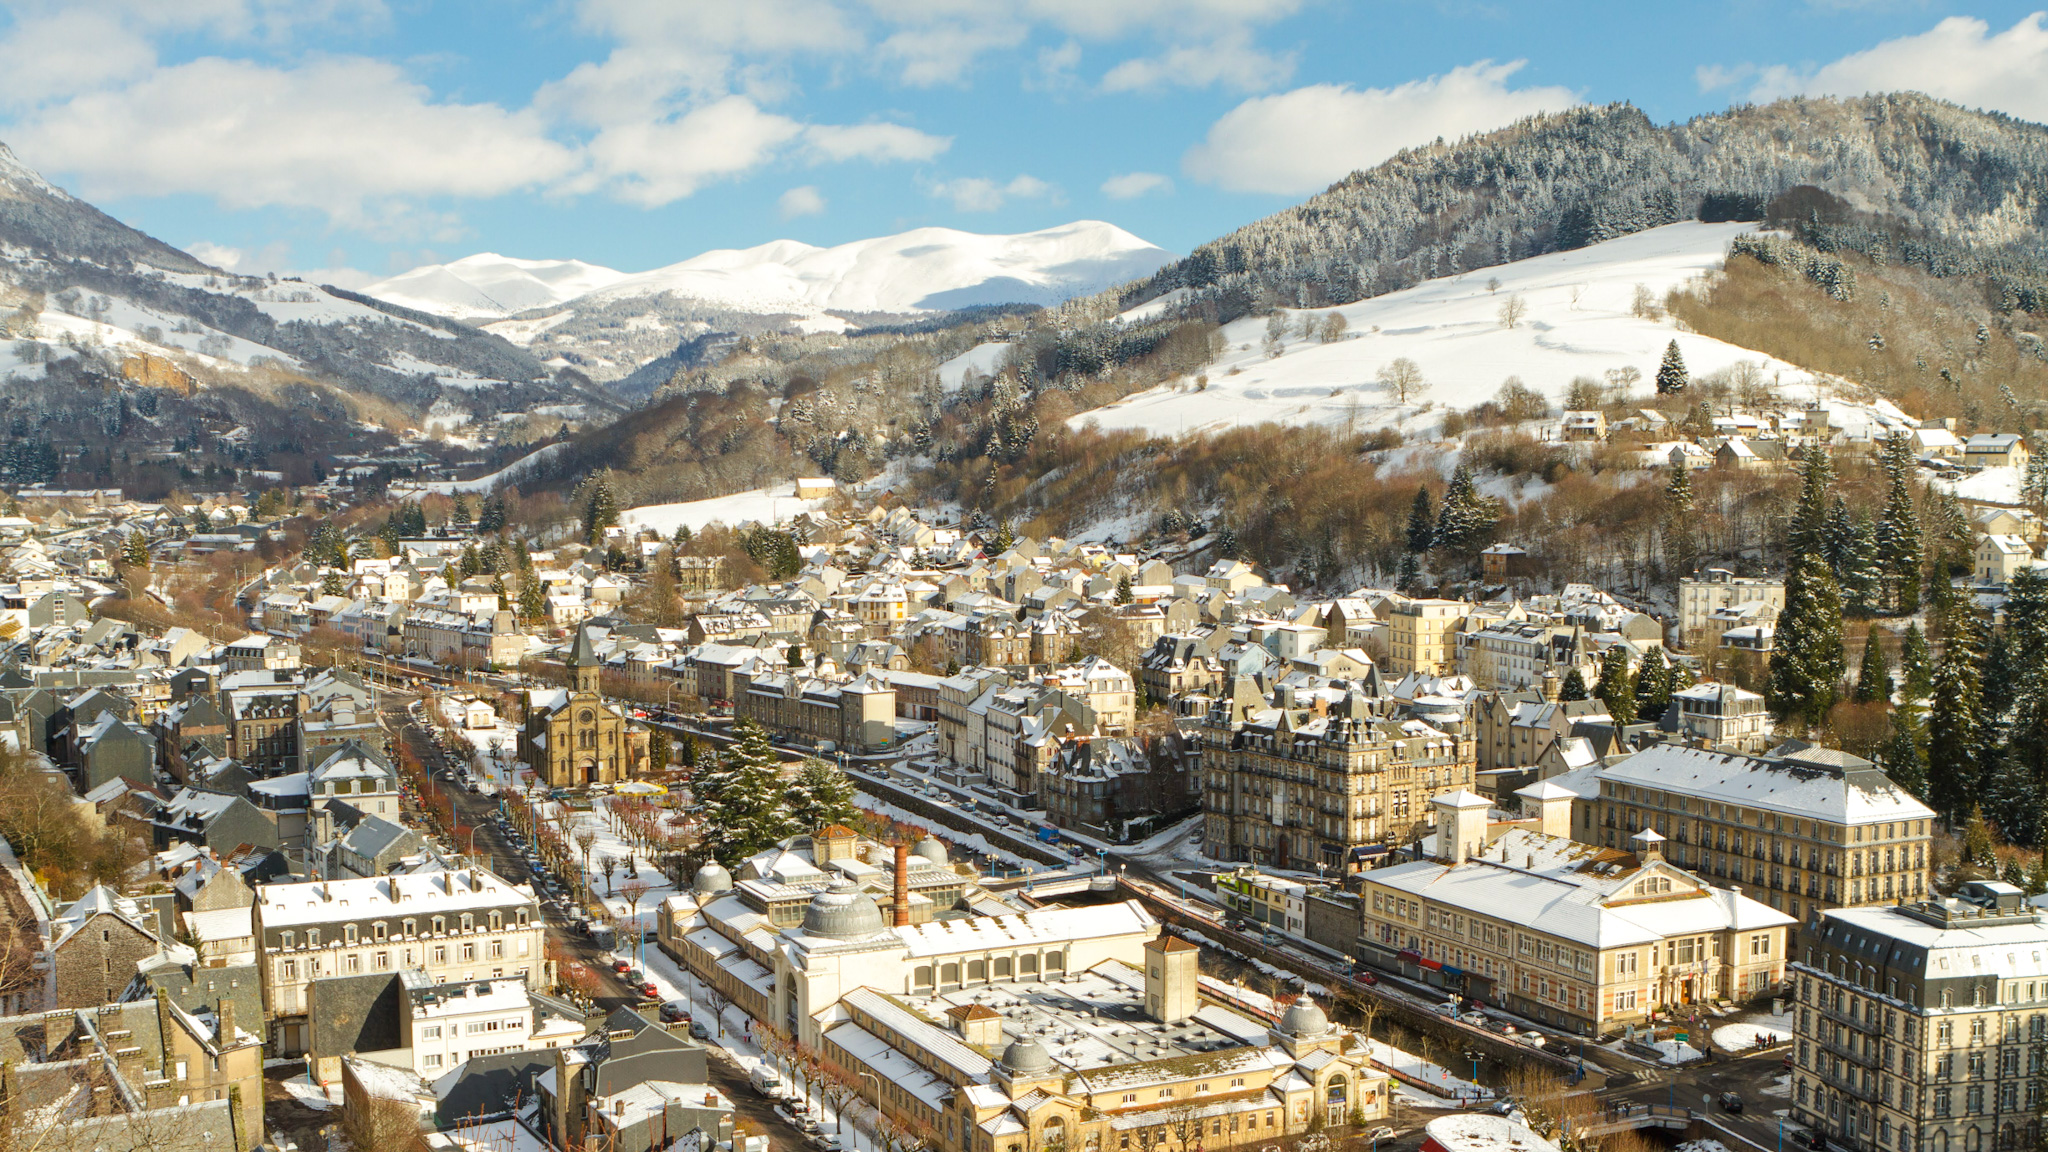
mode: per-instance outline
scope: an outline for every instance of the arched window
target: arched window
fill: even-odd
[[[1042,1143],[1047,1150],[1065,1150],[1067,1139],[1065,1118],[1056,1114],[1048,1117],[1042,1130]]]
[[[923,965],[915,968],[913,976],[913,987],[929,989],[932,985],[933,979],[933,968],[929,965]]]

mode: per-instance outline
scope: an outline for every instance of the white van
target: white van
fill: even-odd
[[[781,1093],[782,1083],[776,1070],[763,1065],[754,1068],[749,1077],[750,1084],[757,1093],[769,1097],[775,1097]]]

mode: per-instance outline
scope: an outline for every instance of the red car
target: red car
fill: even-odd
[[[1354,974],[1354,979],[1359,983],[1367,985],[1376,985],[1378,982],[1377,976],[1370,972],[1363,971],[1359,971]]]
[[[661,999],[661,994],[656,984],[650,981],[640,985],[639,991],[644,998],[653,999]]]
[[[621,959],[614,962],[612,969],[615,973],[623,974],[631,970],[632,964],[627,960]]]

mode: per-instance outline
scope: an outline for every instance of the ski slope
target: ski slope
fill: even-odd
[[[1331,310],[1290,311],[1282,355],[1270,358],[1263,346],[1268,320],[1248,317],[1226,326],[1227,351],[1205,371],[1206,388],[1186,378],[1074,416],[1069,423],[1169,435],[1261,423],[1396,427],[1413,434],[1436,427],[1444,408],[1468,408],[1491,398],[1510,375],[1559,403],[1573,379],[1632,365],[1643,375],[1638,391],[1647,395],[1668,341],[1676,339],[1690,371],[1696,377],[1751,360],[1787,385],[1808,383],[1811,374],[1795,366],[1721,341],[1678,330],[1670,320],[1644,320],[1631,312],[1638,284],[1660,301],[1668,291],[1722,266],[1729,243],[1753,224],[1673,224],[1569,252],[1555,253],[1438,280]],[[1375,378],[1382,368],[1399,357],[1418,364],[1426,385],[1402,403]],[[1328,311],[1342,314],[1349,325],[1342,339],[1326,344],[1297,334],[1300,317],[1319,318]],[[1501,323],[1502,304],[1519,296],[1527,313],[1512,330]]]
[[[714,522],[736,527],[746,522],[779,523],[825,506],[827,500],[798,500],[793,483],[779,485],[697,501],[633,507],[622,511],[620,518],[621,526],[631,529],[651,528],[665,538],[672,536],[679,525],[687,524],[693,533]]]

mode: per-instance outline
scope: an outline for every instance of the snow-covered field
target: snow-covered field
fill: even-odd
[[[686,524],[695,532],[716,521],[733,527],[750,520],[773,524],[825,506],[825,500],[797,500],[792,483],[698,501],[634,507],[621,512],[621,524],[629,529],[652,528],[664,537],[671,536],[679,525]]]
[[[1014,345],[1004,342],[991,342],[978,345],[940,365],[938,375],[941,387],[948,391],[956,390],[971,379],[993,376],[1002,363],[1003,359]]]
[[[2024,479],[2021,468],[2007,466],[1985,468],[1956,481],[1935,481],[1951,490],[1959,499],[2017,506],[2022,503],[2021,491]]]
[[[568,445],[554,442],[508,464],[497,472],[470,480],[409,482],[391,485],[393,490],[435,492],[444,494],[465,493],[487,493],[507,482],[517,478],[550,456],[565,449]]]
[[[1225,326],[1228,350],[1205,371],[1207,387],[1184,379],[1072,417],[1073,427],[1093,421],[1105,429],[1137,429],[1164,435],[1259,423],[1392,426],[1419,433],[1441,420],[1428,408],[1471,407],[1493,397],[1509,375],[1559,402],[1576,376],[1603,377],[1608,370],[1632,366],[1643,375],[1638,391],[1647,395],[1668,341],[1677,340],[1691,374],[1703,375],[1751,360],[1786,384],[1806,382],[1811,374],[1788,363],[1632,314],[1638,285],[1661,301],[1666,292],[1722,266],[1729,243],[1752,225],[1680,223],[1590,246],[1445,278],[1336,309],[1290,312],[1282,354],[1271,358],[1264,348],[1267,319],[1253,316]],[[1425,384],[1402,404],[1376,376],[1397,357],[1417,364]],[[1318,319],[1330,310],[1346,317],[1345,337],[1327,344],[1298,334],[1300,318]],[[1512,329],[1501,321],[1502,306],[1518,297],[1527,313]]]

